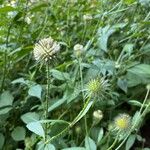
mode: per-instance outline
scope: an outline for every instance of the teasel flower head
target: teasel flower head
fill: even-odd
[[[131,126],[131,117],[127,114],[120,114],[115,118],[114,123],[115,130],[116,129],[119,131],[127,131]]]
[[[101,110],[97,110],[93,112],[93,125],[97,125],[102,119],[103,117],[103,112]]]
[[[86,86],[86,90],[84,91],[87,91],[87,95],[97,96],[100,98],[98,99],[103,99],[107,94],[108,88],[109,90],[109,85],[108,80],[107,80],[103,77],[98,77],[94,79],[92,79],[88,82]]]
[[[83,52],[84,52],[84,48],[83,45],[79,44],[76,44],[74,47],[74,53],[76,57],[80,57]]]
[[[43,60],[46,61],[53,59],[55,56],[60,50],[60,44],[52,39],[51,37],[42,39],[37,43],[36,42],[33,52],[35,59],[35,60],[39,61]]]

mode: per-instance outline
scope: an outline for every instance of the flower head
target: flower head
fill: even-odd
[[[105,80],[103,77],[101,78],[98,77],[98,78],[90,80],[87,85],[87,92],[89,92],[89,94],[93,95],[97,95],[102,98],[103,98],[105,93],[106,93],[107,88],[108,90],[109,83],[108,85],[108,80]]]
[[[127,114],[119,114],[115,119],[114,121],[114,125],[116,129],[121,131],[126,130],[130,127],[131,123],[131,117]]]
[[[38,60],[44,60],[46,61],[52,59],[55,55],[60,49],[60,44],[55,41],[54,41],[51,37],[42,39],[37,43],[36,43],[33,51],[35,59]]]
[[[103,117],[103,112],[101,110],[97,110],[93,112],[93,125],[95,125],[99,123]]]
[[[84,50],[83,45],[79,44],[76,44],[74,47],[74,52],[77,57],[81,55],[82,54]]]

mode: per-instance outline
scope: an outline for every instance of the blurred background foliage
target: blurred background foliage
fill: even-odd
[[[89,134],[87,135],[85,129],[84,119],[82,119],[64,135],[54,140],[52,144],[56,147],[46,148],[49,149],[63,149],[74,146],[74,150],[81,150],[85,148],[89,150],[87,139],[89,139],[92,150],[98,149],[106,150],[108,146],[113,140],[112,136],[107,137],[108,125],[118,113],[129,113],[132,117],[142,104],[146,91],[146,85],[150,83],[150,0],[56,0],[0,0],[0,81],[1,94],[0,99],[0,149],[9,150],[13,150],[18,148],[28,150],[39,149],[37,145],[41,138],[32,133],[26,128],[26,124],[35,120],[41,120],[43,117],[43,106],[46,82],[45,69],[44,65],[38,63],[34,60],[32,51],[36,42],[43,38],[50,36],[61,43],[61,51],[58,55],[57,61],[53,62],[50,72],[51,83],[49,107],[50,119],[60,119],[68,121],[72,121],[83,107],[82,95],[80,87],[80,79],[78,59],[74,56],[73,47],[78,43],[84,45],[85,53],[81,56],[82,62],[81,64],[83,76],[83,83],[85,88],[87,82],[98,76],[103,76],[109,81],[110,89],[107,96],[102,101],[99,96],[93,97],[95,103],[88,112],[86,116]],[[131,143],[129,140],[130,146],[126,150],[131,148],[139,150],[148,150],[150,146],[150,126],[149,122],[150,118],[148,112],[139,131],[134,133],[135,138],[130,137]],[[93,112],[99,109],[103,112],[103,119],[96,125],[92,127]],[[65,124],[57,123],[51,126],[51,136],[54,136],[65,128]],[[121,148],[125,150],[125,145]]]

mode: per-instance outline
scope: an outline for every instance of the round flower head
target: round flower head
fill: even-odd
[[[35,59],[38,61],[43,60],[47,61],[48,60],[52,59],[55,55],[60,49],[60,44],[55,41],[50,37],[51,38],[46,38],[42,39],[37,43],[36,43],[33,51]]]
[[[80,44],[76,44],[74,47],[74,52],[77,57],[81,55],[82,54],[84,49],[83,47],[84,46]]]
[[[97,110],[93,112],[93,125],[96,125],[97,124],[102,120],[103,116],[103,112],[101,110]]]
[[[120,114],[115,118],[114,122],[114,125],[116,129],[121,131],[129,129],[129,128],[131,124],[131,117],[127,114]]]
[[[89,81],[87,85],[87,89],[86,89],[88,93],[88,94],[92,95],[96,95],[100,97],[101,98],[105,97],[106,91],[107,90],[109,85],[107,80],[106,80],[103,78],[95,78],[97,79],[93,79]]]

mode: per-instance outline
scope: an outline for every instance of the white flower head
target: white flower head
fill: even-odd
[[[51,37],[42,39],[37,43],[36,42],[33,52],[34,56],[37,61],[43,60],[48,61],[46,60],[51,60],[54,56],[55,58],[55,53],[56,55],[59,50],[60,52],[60,44],[52,39]]]
[[[74,47],[74,52],[76,56],[79,56],[83,53],[84,49],[83,45],[80,44],[76,44]]]

